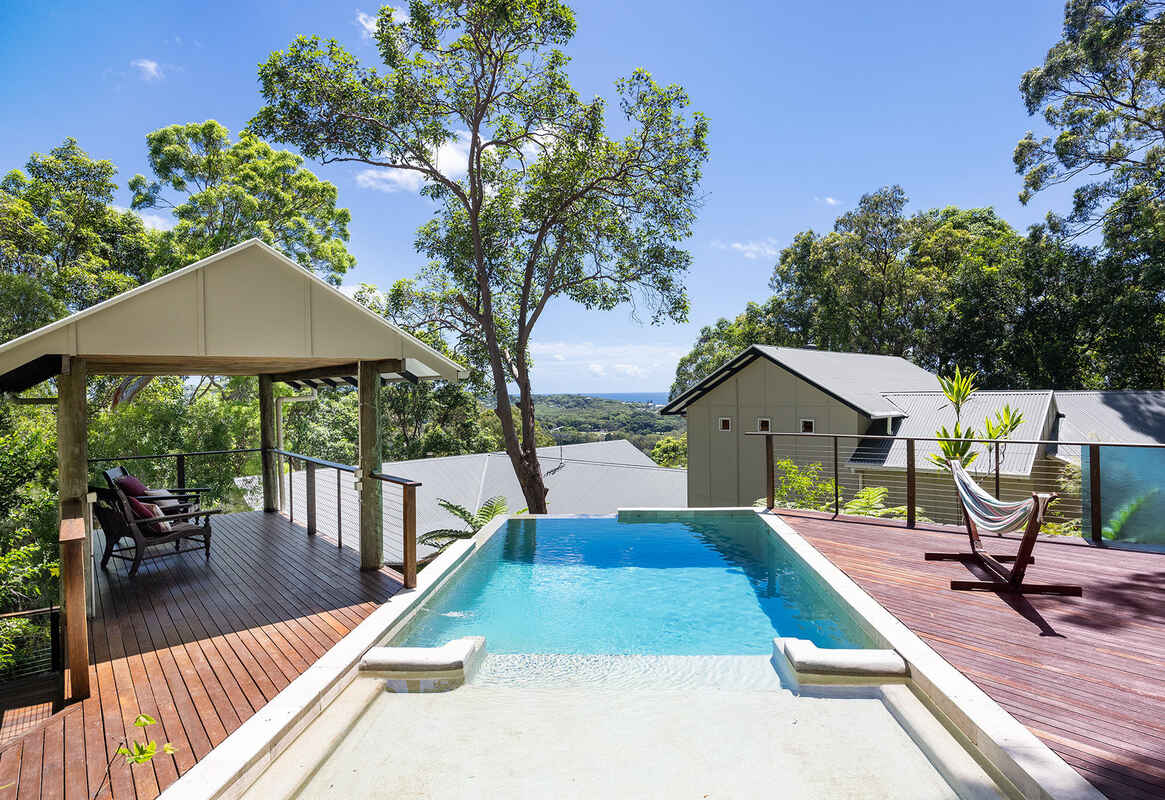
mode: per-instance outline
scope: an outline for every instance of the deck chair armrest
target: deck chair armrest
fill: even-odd
[[[187,493],[191,494],[204,493],[209,493],[212,489],[208,487],[172,487],[166,489],[166,491],[180,493]]]
[[[196,493],[188,493],[173,491],[166,489],[167,494],[151,494],[137,495],[131,496],[140,501],[147,502],[153,502],[157,500],[178,500],[195,501],[199,499],[200,495]]]
[[[148,524],[152,522],[162,521],[169,522],[178,521],[209,516],[223,513],[222,509],[211,509],[175,514],[165,514],[154,518],[150,520],[138,520],[138,522]]]

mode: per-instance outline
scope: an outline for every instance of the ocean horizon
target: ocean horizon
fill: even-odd
[[[625,392],[611,393],[577,392],[582,396],[620,401],[631,403],[649,403],[657,405],[665,405],[668,401],[668,392]]]

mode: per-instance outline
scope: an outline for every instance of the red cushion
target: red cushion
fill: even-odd
[[[127,495],[134,496],[140,496],[146,494],[148,488],[143,482],[133,475],[127,475],[116,479],[116,483]]]
[[[139,520],[149,520],[154,518],[154,513],[147,505],[133,497],[127,497],[128,501],[135,518]],[[161,533],[157,524],[150,524],[142,526],[145,532],[156,534]]]

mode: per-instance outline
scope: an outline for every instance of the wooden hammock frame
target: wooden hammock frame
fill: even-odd
[[[971,552],[925,552],[924,559],[928,561],[951,560],[976,563],[991,575],[990,580],[951,580],[951,590],[985,591],[1020,594],[1049,594],[1067,596],[1082,596],[1082,587],[1078,585],[1024,583],[1026,568],[1034,562],[1033,549],[1049,504],[1056,498],[1058,494],[1032,492],[1031,499],[1032,506],[1018,551],[1015,555],[993,554],[987,551],[980,537],[976,522],[959,491],[958,498],[966,525],[971,548]],[[959,472],[952,468],[952,476],[958,485],[961,466],[956,460],[951,467],[960,467]],[[1010,569],[1004,563],[1012,563]]]

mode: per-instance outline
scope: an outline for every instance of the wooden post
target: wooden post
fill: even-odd
[[[359,487],[360,509],[360,553],[361,569],[379,569],[383,561],[383,523],[382,484],[371,475],[381,469],[381,447],[379,427],[380,370],[376,363],[361,361],[358,366],[358,399],[359,455],[357,481]]]
[[[274,391],[271,375],[258,375],[259,385],[260,440],[264,512],[274,512],[278,510],[277,501],[277,481],[281,479],[277,472],[277,463],[275,455],[272,451],[276,444]]]
[[[64,508],[62,513],[76,516],[63,516],[59,536],[61,585],[65,618],[67,661],[69,673],[70,699],[74,701],[86,699],[90,696],[88,628],[85,581],[84,558],[85,529],[81,506],[75,503],[71,508]]]
[[[1100,448],[1099,444],[1089,444],[1089,451],[1090,516],[1091,536],[1093,543],[1098,544],[1102,543],[1102,531],[1103,521],[1101,500]]]
[[[913,529],[916,525],[916,481],[915,458],[915,442],[914,438],[907,438],[906,443],[906,494],[907,516],[907,527]]]
[[[316,510],[316,464],[312,461],[306,461],[306,497],[307,531],[308,535],[315,535],[317,531]]]
[[[416,588],[417,578],[416,529],[416,485],[403,485],[402,490],[403,520],[403,571],[404,585],[406,589]]]
[[[84,359],[64,357],[61,374],[58,378],[58,413],[57,417],[59,502],[61,519],[59,539],[61,565],[60,582],[65,619],[67,656],[70,675],[70,697],[74,700],[86,699],[90,695],[89,673],[88,621],[84,556],[86,536],[84,505],[88,496],[87,419],[86,393],[87,369]]]
[[[773,436],[765,435],[765,457],[766,461],[765,465],[767,490],[766,497],[767,509],[772,510],[775,505],[775,474],[774,455]]]

